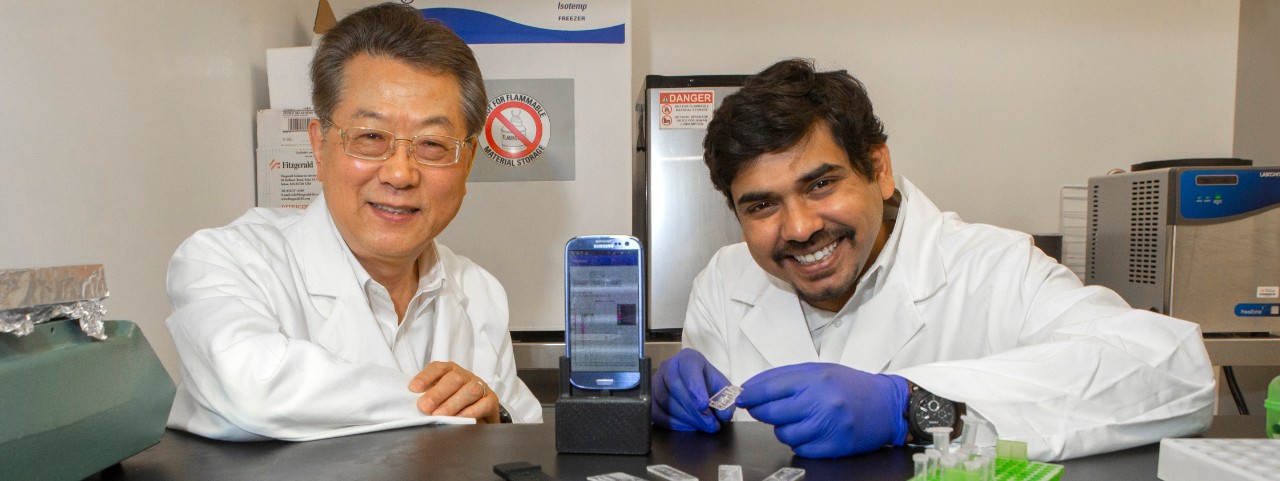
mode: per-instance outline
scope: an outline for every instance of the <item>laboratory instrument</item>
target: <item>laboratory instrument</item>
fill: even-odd
[[[738,465],[719,465],[718,470],[718,481],[743,481],[742,467]]]
[[[1064,470],[1062,465],[1027,461],[1025,443],[1003,440],[999,440],[996,447],[961,446],[956,450],[945,454],[934,448],[926,449],[924,458],[913,456],[915,467],[915,473],[909,481],[1059,481]]]
[[[1135,308],[1157,312],[1198,323],[1204,333],[1263,333],[1280,331],[1280,223],[1280,167],[1212,165],[1211,159],[1189,159],[1135,165],[1132,172],[1090,178],[1086,255],[1086,284],[1099,284],[1113,289]]]
[[[1261,481],[1274,480],[1280,477],[1280,439],[1215,439],[1193,438],[1165,438],[1160,444],[1157,477],[1164,481]]]
[[[42,268],[0,270],[0,387],[0,407],[4,427],[0,431],[0,472],[5,479],[83,479],[160,442],[175,393],[175,386],[139,327],[130,321],[104,321],[105,309],[102,302],[107,296],[105,274],[101,264]]]
[[[1266,422],[1265,431],[1268,438],[1276,439],[1280,439],[1280,376],[1276,376],[1270,383],[1268,387],[1268,395],[1264,402],[1264,407],[1266,411]]]
[[[803,469],[790,467],[783,467],[764,479],[763,481],[802,481],[805,476],[805,470]]]
[[[587,477],[587,481],[647,481],[649,480],[622,472],[615,472],[592,476]]]
[[[733,406],[735,401],[742,390],[739,386],[729,385],[723,388],[711,397],[707,407],[717,410],[722,410]]]
[[[669,481],[698,481],[698,478],[665,464],[651,465],[646,468],[648,472],[662,480]]]
[[[642,249],[638,240],[628,236],[585,236],[572,238],[565,246],[566,356],[560,358],[560,395],[555,404],[557,453],[646,454],[650,448],[651,405],[650,361],[643,353],[645,314],[643,303]]]
[[[640,243],[635,237],[611,235],[575,237],[566,243],[565,252],[566,356],[570,359],[572,371],[569,381],[577,388],[597,390],[624,390],[636,387],[640,380],[639,358],[643,357],[645,314],[643,298],[643,255]]]

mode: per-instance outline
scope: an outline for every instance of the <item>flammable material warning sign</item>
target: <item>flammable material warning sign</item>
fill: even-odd
[[[708,90],[672,90],[659,92],[659,116],[658,123],[660,129],[705,129],[711,118],[714,111],[715,92]]]
[[[566,78],[547,79],[485,79],[486,90],[490,96],[484,130],[478,137],[478,150],[467,182],[572,181],[575,177],[576,138],[574,132],[582,126],[576,126],[574,101],[574,79]]]
[[[507,166],[523,166],[536,160],[546,149],[550,141],[550,120],[549,115],[536,98],[520,93],[504,93],[491,100],[489,104],[489,112],[486,122],[484,140],[481,144],[483,151],[491,157],[494,161]]]

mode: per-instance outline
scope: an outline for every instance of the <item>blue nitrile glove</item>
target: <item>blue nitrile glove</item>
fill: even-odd
[[[758,374],[742,385],[743,390],[735,404],[746,409],[756,420],[775,425],[775,436],[800,456],[814,458],[840,457],[872,451],[886,445],[901,445],[905,440],[907,425],[904,416],[909,393],[906,379],[896,375],[874,374],[831,363],[807,363],[774,368]]]
[[[698,430],[710,433],[716,432],[720,429],[719,421],[728,421],[732,416],[734,408],[730,407],[724,410],[712,410],[708,405],[710,396],[730,384],[727,378],[706,360],[703,355],[693,349],[683,349],[675,356],[661,363],[652,380],[652,415],[654,424],[673,430],[684,431]]]

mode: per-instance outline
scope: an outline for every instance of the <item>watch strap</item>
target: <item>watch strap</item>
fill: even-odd
[[[917,407],[921,399],[930,396],[942,402],[950,403],[955,412],[955,418],[951,426],[953,430],[949,438],[954,439],[959,437],[962,426],[961,415],[965,414],[965,405],[933,394],[908,380],[909,391],[906,410],[902,413],[907,423],[907,435],[906,442],[913,444],[927,444],[932,442],[932,435],[926,432],[925,427],[919,426],[912,414],[913,410]]]

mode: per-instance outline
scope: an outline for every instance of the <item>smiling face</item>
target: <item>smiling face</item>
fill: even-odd
[[[884,144],[872,148],[870,155],[875,169],[870,180],[852,170],[848,156],[835,142],[824,123],[816,123],[804,140],[785,150],[761,155],[750,161],[738,172],[731,185],[735,211],[742,227],[744,239],[753,258],[765,271],[791,284],[801,299],[815,307],[837,312],[852,295],[858,279],[882,248],[890,230],[882,227],[884,203],[895,191],[888,149]]]
[[[367,127],[385,130],[404,140],[423,133],[466,138],[467,132],[460,106],[460,87],[454,77],[417,69],[401,61],[361,54],[349,61],[345,68],[344,88],[330,120],[338,126],[322,130],[320,122],[312,121],[309,132],[317,164],[317,172],[329,210],[341,235],[356,257],[368,269],[371,263],[387,266],[412,265],[457,213],[466,191],[465,183],[474,154],[474,142],[466,143],[456,164],[444,167],[420,165],[408,151],[408,143],[398,141],[391,157],[382,161],[361,160],[345,154],[339,128]]]

